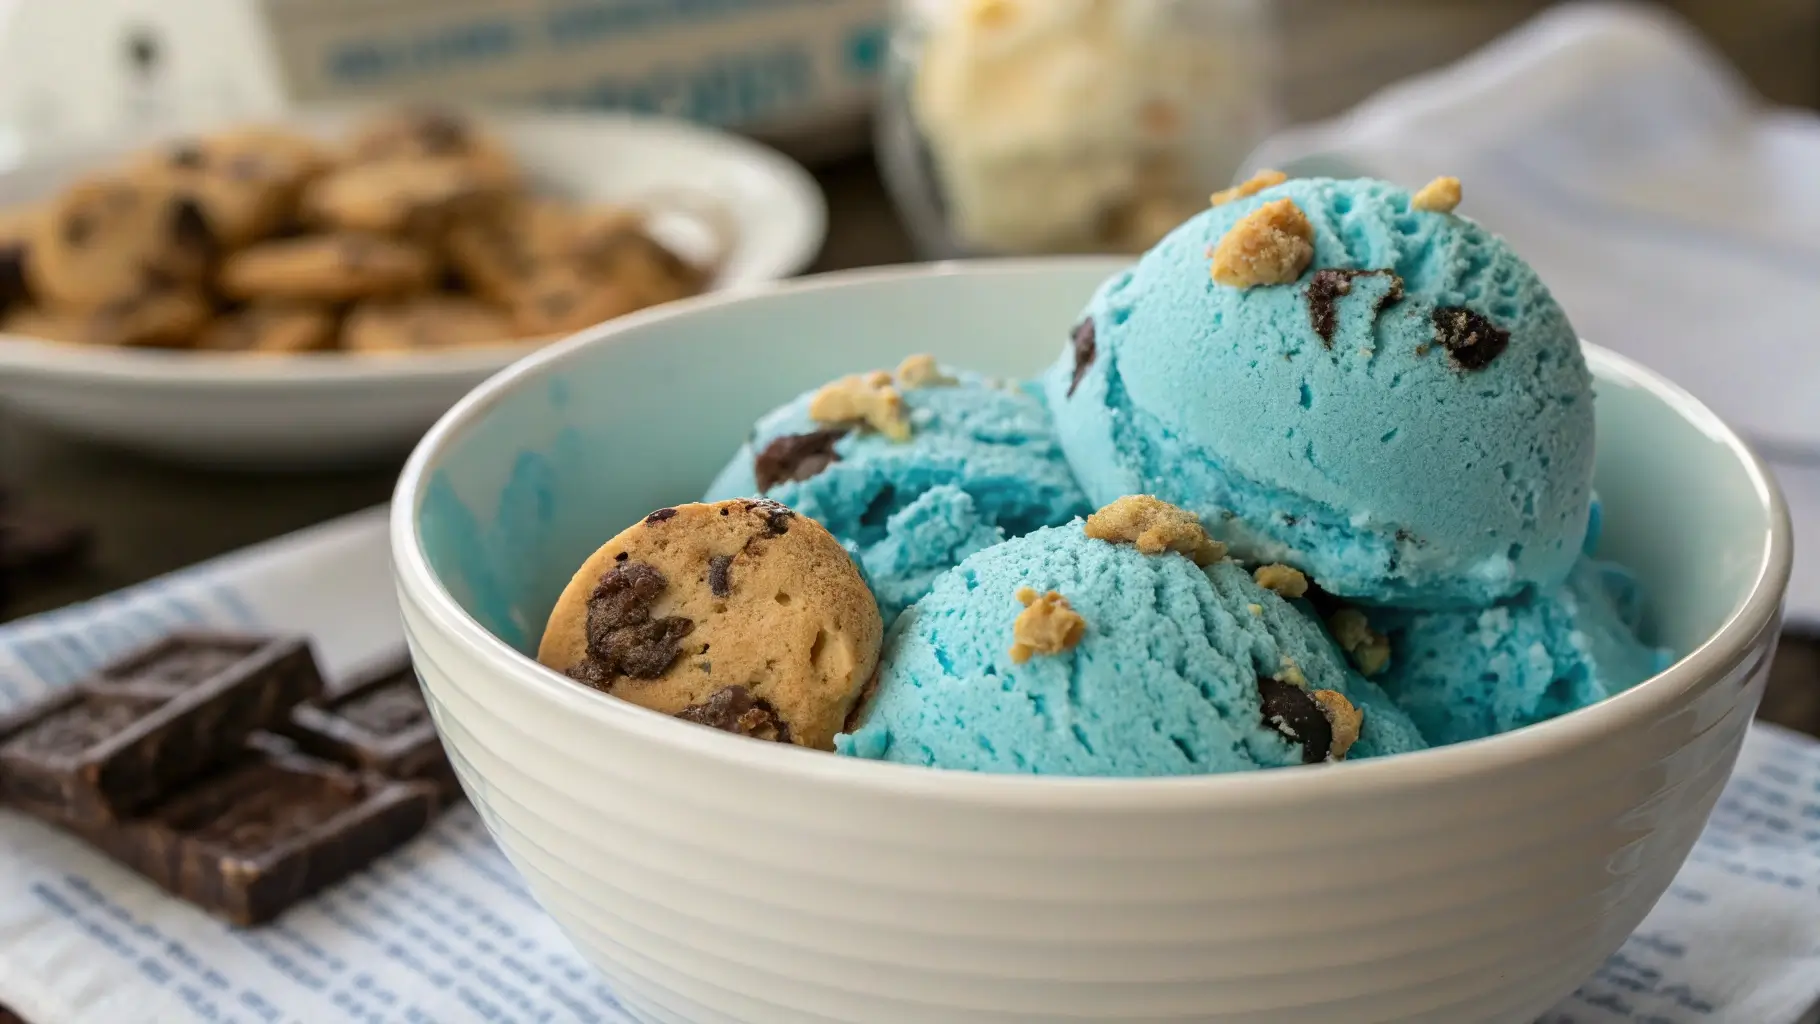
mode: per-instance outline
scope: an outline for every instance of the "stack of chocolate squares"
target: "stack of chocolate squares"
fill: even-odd
[[[211,632],[182,632],[118,660],[77,684],[0,721],[0,801],[75,834],[172,893],[238,925],[256,925],[361,868],[419,833],[436,813],[461,795],[406,659],[328,693],[307,638]]]

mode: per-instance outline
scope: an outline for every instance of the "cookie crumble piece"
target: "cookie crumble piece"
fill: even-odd
[[[1227,554],[1224,544],[1210,538],[1194,514],[1149,495],[1129,495],[1118,499],[1087,517],[1084,529],[1086,537],[1114,543],[1131,543],[1143,554],[1159,554],[1172,551],[1188,556],[1198,565],[1207,566],[1219,561]]]
[[[1288,655],[1282,655],[1281,660],[1281,668],[1274,678],[1280,681],[1305,690],[1308,685],[1308,680],[1296,661]]]
[[[1364,613],[1357,608],[1345,607],[1335,612],[1328,622],[1336,641],[1347,654],[1361,674],[1372,677],[1387,668],[1391,652],[1388,638],[1372,629]]]
[[[958,383],[957,379],[942,372],[935,358],[931,355],[924,353],[907,356],[899,365],[893,375],[899,387],[904,390],[932,387],[949,386]]]
[[[847,376],[826,385],[816,392],[810,402],[809,415],[815,422],[826,425],[862,424],[897,442],[907,441],[911,435],[911,427],[900,392],[892,384],[892,375],[881,371]]]
[[[1413,210],[1428,212],[1451,213],[1462,200],[1461,182],[1457,177],[1441,176],[1433,179],[1412,196],[1410,205]]]
[[[1024,664],[1035,654],[1056,654],[1072,648],[1080,641],[1086,627],[1085,619],[1072,609],[1066,598],[1058,592],[1050,591],[1040,594],[1032,588],[1023,587],[1014,596],[1025,608],[1014,622],[1010,656],[1015,664]]]
[[[1264,204],[1238,221],[1216,245],[1210,272],[1215,283],[1226,286],[1244,288],[1256,286],[1285,284],[1295,281],[1313,260],[1313,226],[1292,199],[1284,198]]]
[[[1360,737],[1363,715],[1344,695],[1332,690],[1317,690],[1309,695],[1327,719],[1331,730],[1331,740],[1325,760],[1334,761],[1342,760]]]
[[[1302,598],[1308,592],[1308,579],[1302,572],[1290,566],[1276,563],[1261,566],[1254,571],[1254,580],[1261,587],[1275,592],[1286,599]]]
[[[1264,190],[1282,184],[1288,177],[1285,173],[1270,169],[1261,169],[1239,185],[1212,193],[1209,200],[1211,206],[1219,206],[1239,199],[1246,198]]]

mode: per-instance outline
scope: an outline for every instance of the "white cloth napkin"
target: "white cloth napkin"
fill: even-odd
[[[282,1022],[630,1024],[632,1019],[539,909],[472,811],[463,807],[395,854],[260,929],[232,929],[183,904],[65,835],[15,813],[0,817],[0,999],[37,1024],[276,1024]],[[1546,1020],[1550,1024],[1793,1024],[1820,996],[1820,742],[1759,725],[1701,842],[1670,891],[1621,952]],[[181,623],[304,631],[312,635],[329,674],[337,676],[382,657],[401,642],[389,571],[385,510],[376,508],[95,601],[0,627],[0,713],[73,680],[108,658]]]
[[[1582,3],[1555,8],[1455,64],[1389,87],[1338,119],[1282,133],[1252,153],[1244,172],[1271,166],[1293,174],[1372,175],[1415,187],[1440,174],[1458,175],[1465,187],[1461,211],[1504,235],[1536,266],[1585,338],[1635,357],[1700,396],[1780,464],[1820,458],[1820,116],[1764,106],[1727,64],[1681,21],[1658,8],[1619,3]],[[1790,617],[1820,626],[1820,552],[1803,556],[1790,602]],[[1800,503],[1797,534],[1820,542],[1820,488],[1802,479],[1815,497]]]

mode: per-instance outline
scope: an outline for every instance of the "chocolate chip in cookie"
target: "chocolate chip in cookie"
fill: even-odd
[[[664,573],[648,563],[628,561],[615,566],[601,577],[589,599],[587,620],[588,680],[593,685],[609,687],[616,678],[654,679],[663,674],[680,654],[680,641],[695,629],[692,619],[675,615],[653,618],[650,608],[669,585]]]
[[[789,725],[778,716],[775,708],[743,686],[730,686],[714,693],[703,703],[692,705],[675,714],[677,718],[716,729],[768,741],[787,743],[791,742]]]

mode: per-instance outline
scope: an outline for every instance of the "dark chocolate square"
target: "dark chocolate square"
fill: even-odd
[[[294,708],[286,733],[303,749],[319,757],[400,779],[425,779],[434,781],[447,798],[459,798],[460,788],[442,746],[409,659],[391,661],[319,701]]]
[[[415,836],[432,819],[437,799],[431,783],[400,781],[349,769],[298,753],[289,742],[263,733],[254,737],[239,757],[137,817],[113,824],[82,824],[59,819],[55,809],[27,803],[23,808],[69,829],[171,893],[235,924],[252,925],[271,920],[298,902],[349,875]]]
[[[106,666],[85,681],[0,722],[0,796],[36,805],[55,807],[66,820],[104,824],[146,806],[235,753],[252,732],[281,723],[292,707],[321,693],[323,683],[308,643],[304,638],[181,632]]]

